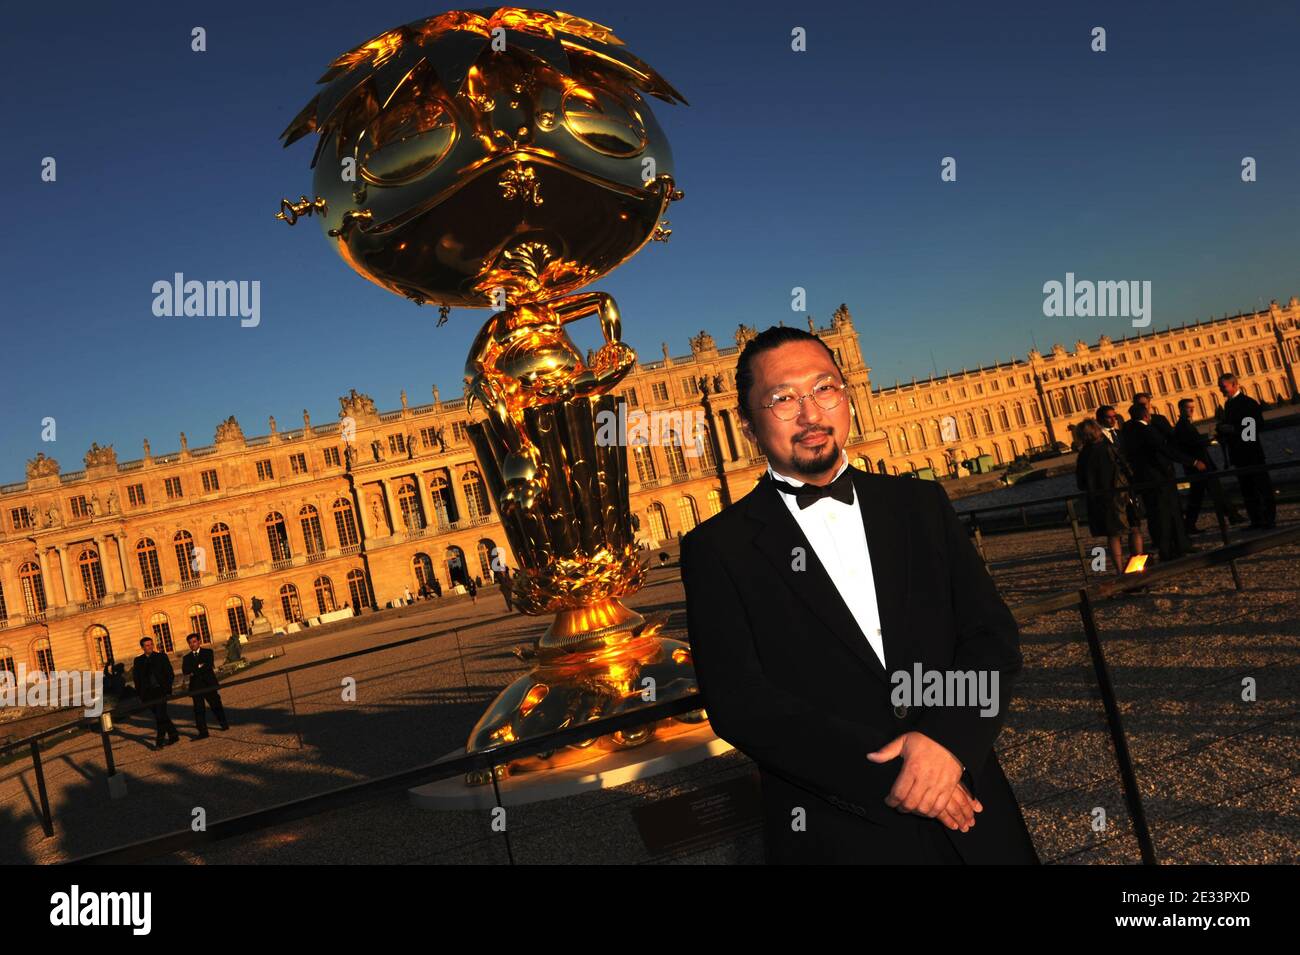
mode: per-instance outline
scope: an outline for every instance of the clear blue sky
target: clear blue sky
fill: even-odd
[[[1021,355],[1031,346],[1132,333],[1126,319],[1044,318],[1042,283],[1065,277],[1152,280],[1155,329],[1299,295],[1300,129],[1295,120],[1296,3],[1205,4],[631,3],[581,0],[567,9],[608,25],[684,94],[691,106],[654,105],[673,146],[682,201],[670,209],[674,234],[597,284],[620,301],[626,337],[646,361],[688,351],[687,337],[705,327],[727,345],[737,324],[805,324],[789,307],[790,288],[801,285],[820,324],[842,300],[851,308],[877,385],[939,371]],[[137,458],[145,435],[157,453],[176,449],[181,429],[197,447],[233,412],[249,434],[265,433],[267,415],[295,428],[305,406],[317,422],[336,420],[338,396],[354,386],[392,409],[403,386],[421,404],[436,381],[445,397],[457,397],[464,354],[485,313],[459,309],[438,329],[435,313],[379,290],[344,267],[312,221],[291,229],[274,219],[280,197],[310,192],[313,137],[286,150],[276,140],[332,57],[383,30],[448,8],[421,2],[90,3],[10,5],[0,39],[6,136],[0,167],[7,183],[3,297],[5,415],[0,419],[0,481],[22,480],[23,460],[42,450],[76,471],[90,442],[114,443],[121,459]],[[167,319],[153,316],[151,284],[180,270],[189,278],[261,280],[261,325],[243,329],[235,319]],[[1242,184],[1238,168],[1243,155],[1258,159],[1259,182]],[[957,158],[958,182],[939,182],[940,158]],[[208,52],[190,52],[190,27],[207,28]],[[1108,29],[1108,53],[1090,52],[1090,29]],[[790,52],[791,27],[807,28],[808,52]],[[58,159],[58,183],[40,182],[40,160]],[[57,418],[58,442],[40,442],[42,417]]]

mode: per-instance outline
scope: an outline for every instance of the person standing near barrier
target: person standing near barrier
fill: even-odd
[[[153,639],[145,636],[140,642],[143,653],[135,659],[133,667],[133,679],[137,693],[143,703],[148,704],[156,723],[156,747],[160,748],[179,741],[179,732],[168,716],[166,699],[171,693],[174,680],[174,669],[166,654],[156,652]]]
[[[508,567],[496,572],[497,581],[501,590],[506,606],[507,612],[513,612],[512,589],[512,583]]]
[[[1135,401],[1129,410],[1130,419],[1124,427],[1123,439],[1126,456],[1133,472],[1133,482],[1138,485],[1156,482],[1160,484],[1140,491],[1147,510],[1148,531],[1162,562],[1196,552],[1187,536],[1185,526],[1180,514],[1174,463],[1182,463],[1200,472],[1206,469],[1204,462],[1195,460],[1164,440],[1160,432],[1151,422],[1151,405]]]
[[[1236,374],[1226,373],[1219,377],[1218,386],[1225,399],[1216,430],[1228,460],[1229,467],[1235,469],[1265,464],[1265,453],[1260,438],[1263,428],[1263,411],[1261,405],[1241,389]],[[1270,474],[1266,469],[1237,475],[1237,481],[1252,528],[1271,529],[1276,526],[1276,503]]]
[[[186,638],[191,652],[186,654],[183,663],[183,674],[189,676],[188,688],[192,694],[194,717],[199,739],[207,739],[209,735],[206,718],[206,709],[210,706],[223,732],[229,728],[220,695],[217,689],[219,685],[214,665],[214,655],[210,648],[201,648],[199,634],[192,633]]]
[[[1196,460],[1204,462],[1206,477],[1200,480],[1191,480],[1184,521],[1187,534],[1196,533],[1199,514],[1204,495],[1208,489],[1214,501],[1217,513],[1223,513],[1230,523],[1241,523],[1242,517],[1228,501],[1220,483],[1216,477],[1207,476],[1218,470],[1209,451],[1209,439],[1202,435],[1192,422],[1192,409],[1194,404],[1191,399],[1184,398],[1178,402],[1179,418],[1174,430],[1174,443],[1183,453]],[[1184,475],[1193,479],[1195,469],[1183,464]]]
[[[1130,556],[1142,554],[1141,514],[1128,489],[1130,483],[1127,465],[1121,458],[1118,447],[1105,438],[1101,424],[1095,420],[1085,420],[1075,428],[1082,445],[1076,465],[1076,479],[1079,489],[1086,492],[1089,530],[1093,535],[1106,537],[1114,573],[1123,576],[1126,566],[1123,551],[1123,536],[1128,535]]]

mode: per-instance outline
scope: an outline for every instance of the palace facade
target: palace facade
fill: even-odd
[[[119,462],[113,447],[91,446],[79,471],[64,473],[56,460],[41,453],[27,463],[27,481],[0,487],[0,667],[40,670],[97,668],[114,659],[131,661],[141,635],[153,635],[165,649],[183,649],[185,635],[196,631],[206,643],[254,631],[256,608],[271,627],[294,627],[341,609],[381,607],[436,579],[444,589],[475,576],[490,582],[493,552],[517,567],[470,444],[464,398],[444,402],[434,385],[432,403],[380,412],[369,397],[354,390],[340,399],[339,420],[282,431],[269,419],[269,434],[248,438],[233,416],[217,426],[212,444],[191,449],[182,433],[178,450],[154,456],[146,440],[142,458]],[[1194,399],[1200,417],[1212,416],[1219,405],[1217,374],[1233,369],[1248,391],[1267,404],[1293,399],[1300,352],[1300,301],[1289,305],[1127,338],[1053,347],[1050,353],[884,388],[872,386],[849,310],[842,304],[826,327],[809,326],[835,353],[856,409],[847,452],[857,468],[894,474],[931,470],[938,476],[961,476],[964,461],[987,453],[999,463],[1070,438],[1070,427],[1104,402],[1124,407],[1136,391],[1149,391],[1172,421],[1180,396]],[[738,352],[757,329],[741,324],[726,348],[704,331],[690,340],[690,355],[639,364],[619,388],[631,411],[665,412],[685,426],[629,442],[631,496],[641,538],[654,542],[678,536],[749,491],[767,463],[739,429],[734,373]]]

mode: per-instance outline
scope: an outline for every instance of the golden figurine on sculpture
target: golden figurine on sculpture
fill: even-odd
[[[335,59],[319,82],[326,85],[281,134],[286,146],[315,131],[314,198],[283,199],[279,217],[292,226],[303,215],[314,216],[343,260],[366,279],[423,305],[495,308],[472,344],[465,368],[467,410],[481,404],[486,420],[470,425],[470,434],[520,570],[511,584],[515,603],[523,613],[556,615],[536,644],[538,666],[503,691],[472,731],[467,749],[475,751],[697,692],[688,645],[658,635],[668,615],[642,616],[620,603],[646,579],[631,530],[626,446],[597,439],[623,414],[622,401],[610,393],[636,365],[636,353],[622,340],[620,309],[610,295],[581,289],[630,258],[650,240],[666,241],[671,232],[663,215],[669,203],[684,197],[674,182],[671,149],[645,97],[685,103],[679,93],[601,24],[557,11],[502,7],[444,13],[388,31]],[[688,729],[704,718],[699,710],[628,734],[615,733],[554,753],[510,763],[511,771],[557,766]],[[586,362],[564,326],[593,315],[605,342]]]

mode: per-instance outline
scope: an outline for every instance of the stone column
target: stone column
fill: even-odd
[[[124,538],[113,534],[113,540],[116,545],[124,592],[135,589],[135,585],[131,577],[127,555],[127,544]]]
[[[94,538],[96,548],[105,585],[106,595],[120,593],[125,589],[113,576],[112,562],[107,552],[109,548],[107,542],[112,539],[110,534],[106,536],[98,536]]]
[[[68,567],[68,560],[66,552],[66,545],[57,545],[55,548],[60,565],[61,577],[64,587],[64,595],[63,606],[69,605],[73,602],[71,585]]]
[[[448,479],[452,496],[456,511],[456,520],[460,522],[462,527],[466,526],[471,516],[467,504],[463,491],[462,475],[449,467],[448,472]],[[468,556],[466,560],[468,565]]]

